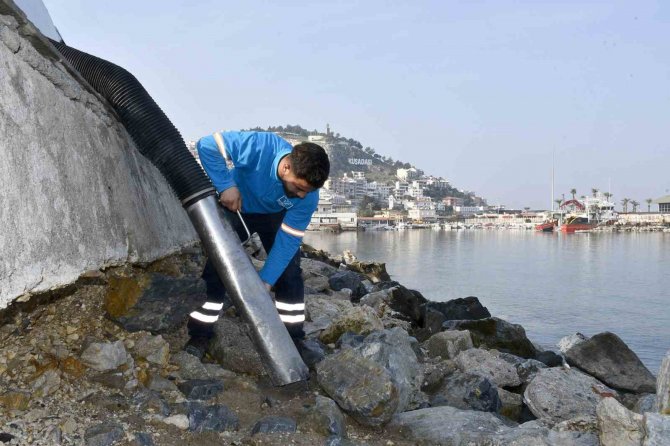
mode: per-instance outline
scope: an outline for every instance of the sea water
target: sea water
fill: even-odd
[[[554,234],[523,230],[468,230],[452,231],[424,229],[399,231],[345,232],[340,234],[308,232],[305,238],[306,243],[335,255],[348,248],[361,260],[384,262],[391,277],[407,287],[420,291],[428,300],[441,301],[476,295],[492,315],[523,326],[531,340],[545,348],[556,349],[556,343],[562,337],[579,332],[589,336],[606,331],[614,332],[636,353],[653,374],[657,374],[662,359],[670,347],[670,233],[600,233]]]

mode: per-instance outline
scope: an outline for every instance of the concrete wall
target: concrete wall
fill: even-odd
[[[15,299],[71,283],[84,271],[127,261],[149,261],[177,250],[196,241],[197,237],[183,209],[158,170],[139,154],[122,125],[118,123],[112,110],[70,69],[59,62],[59,56],[8,1],[0,0],[0,309]]]

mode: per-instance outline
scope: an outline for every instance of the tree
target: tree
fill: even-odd
[[[645,199],[645,201],[647,203],[648,209],[648,213],[652,212],[650,210],[651,204],[653,201],[653,199],[652,198],[649,198]]]
[[[608,202],[610,198],[611,198],[613,194],[609,192],[604,192],[603,194]]]
[[[600,189],[594,188],[591,189],[593,197],[594,198],[596,198],[597,192],[598,194],[599,190]]]
[[[572,200],[575,200],[575,197],[577,192],[576,188],[572,188],[570,191],[571,196],[572,194]]]
[[[627,214],[628,204],[630,201],[630,199],[628,198],[623,198],[621,201],[621,203],[623,207],[623,212]]]
[[[559,198],[554,200],[558,207],[559,209],[561,205],[563,201],[563,200]]]
[[[632,199],[631,204],[633,208],[632,212],[636,214],[637,208],[640,204],[638,201]]]

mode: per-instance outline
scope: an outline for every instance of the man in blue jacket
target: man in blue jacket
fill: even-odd
[[[259,274],[269,291],[274,288],[277,311],[295,341],[304,338],[304,286],[301,273],[299,248],[305,231],[318,204],[318,190],[328,178],[330,165],[325,149],[315,144],[307,142],[293,146],[272,132],[221,132],[218,145],[214,134],[198,140],[197,149],[201,163],[216,188],[220,203],[231,212],[240,211],[250,231],[258,233],[269,256]],[[207,302],[200,308],[190,314],[188,327],[191,338],[185,350],[201,358],[213,334],[213,326],[223,308],[226,291],[212,264],[208,260],[203,273],[203,278],[207,285]],[[236,214],[229,214],[229,219],[242,239],[246,234]]]

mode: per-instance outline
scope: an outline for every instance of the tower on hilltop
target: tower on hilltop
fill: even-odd
[[[326,135],[329,136],[331,135],[330,128],[329,124],[327,122],[326,129]]]

